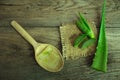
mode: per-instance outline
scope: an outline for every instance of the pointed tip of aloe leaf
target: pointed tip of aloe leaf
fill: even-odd
[[[79,12],[79,15],[82,16],[83,14]]]
[[[79,18],[81,18],[79,19],[84,18],[82,14],[83,13],[79,13]]]

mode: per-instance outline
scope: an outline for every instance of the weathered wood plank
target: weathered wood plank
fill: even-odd
[[[108,72],[106,73],[98,72],[90,68],[90,65],[92,61],[93,56],[90,56],[85,58],[81,58],[78,60],[69,61],[65,61],[65,65],[62,71],[57,73],[51,73],[44,70],[40,67],[37,64],[34,58],[34,52],[32,46],[30,46],[12,27],[11,29],[10,22],[12,20],[17,20],[38,42],[49,43],[55,46],[61,51],[61,45],[60,40],[59,27],[62,23],[73,22],[77,19],[76,14],[76,13],[81,12],[85,15],[86,18],[90,20],[95,22],[95,23],[99,28],[100,16],[100,10],[102,5],[102,1],[100,0],[48,0],[0,0],[0,80],[119,80],[120,78],[120,53],[120,49],[119,45],[120,45],[119,39],[120,40],[120,9],[120,4],[119,0],[107,0],[106,30],[108,43],[108,54],[109,52],[108,61]]]
[[[100,0],[95,1],[93,0],[86,1],[78,0],[53,0],[55,1],[51,0],[46,0],[48,1],[40,0],[33,0],[35,1],[31,0],[20,0],[22,1],[18,0],[13,0],[15,1],[11,0],[1,0],[0,3],[1,4],[5,5],[8,4],[14,5],[18,4],[22,4],[26,5],[31,3],[32,4],[39,4],[36,6],[56,6],[56,8],[60,8],[64,10],[67,8],[70,9],[70,8],[74,8],[75,9],[76,8],[83,7],[87,8],[85,7],[90,8],[92,6],[98,6],[98,7],[102,5],[102,1]],[[107,0],[107,5],[113,7],[117,6],[115,7],[118,8],[119,8],[120,5],[118,4],[120,4],[119,1],[120,0],[109,0],[108,2]],[[90,7],[87,6],[88,4],[89,6]]]
[[[36,23],[36,26],[40,25],[53,26],[58,26],[62,23],[71,22],[77,19],[76,14],[79,12],[81,12],[85,14],[86,18],[92,21],[94,21],[98,26],[97,22],[99,21],[100,13],[100,9],[102,5],[102,4],[101,0],[96,1],[92,0],[87,1],[77,0],[57,0],[51,1],[53,0],[47,0],[47,2],[42,0],[34,0],[36,1],[30,0],[24,0],[20,1],[16,0],[17,1],[7,0],[1,0],[0,3],[1,3],[0,8],[0,20],[1,24],[0,25],[4,25],[9,26],[6,23],[11,20],[16,19],[25,23],[25,21],[28,25],[32,25],[33,27],[33,23]],[[106,20],[107,18],[107,24],[109,25],[113,24],[115,25],[119,24],[120,20],[120,3],[117,1],[110,0],[107,4],[107,15]],[[10,5],[5,5],[8,4]],[[117,27],[119,26],[114,26]],[[22,5],[19,5],[20,4]]]
[[[60,42],[59,29],[57,27],[53,27],[51,28],[47,27],[43,28],[45,27],[42,27],[38,28],[40,27],[31,28],[27,29],[29,28],[24,27],[31,35],[32,36],[36,39],[36,41],[44,43],[48,43],[52,44],[57,47],[60,45],[58,43]],[[27,41],[23,41],[23,40],[23,38],[11,27],[13,26],[9,26],[9,28],[0,28],[0,39],[4,41],[5,43],[6,41],[8,45],[10,43],[11,46],[11,42],[13,42],[14,41],[15,43],[14,39],[15,40],[21,41],[20,42],[16,42],[18,43],[22,44],[21,43],[22,40],[23,42],[23,45],[24,43],[24,42],[27,43],[25,42]],[[10,38],[10,41],[9,40]]]
[[[108,71],[107,73],[103,73],[95,71],[91,69],[88,62],[89,62],[89,58],[82,58],[78,60],[70,61],[66,61],[65,64],[64,68],[61,72],[55,73],[50,73],[45,71],[38,66],[34,60],[32,55],[26,55],[23,53],[20,54],[22,55],[17,55],[13,53],[11,56],[7,54],[4,56],[0,57],[0,62],[2,66],[0,66],[1,72],[0,71],[0,76],[1,80],[17,80],[15,79],[22,80],[30,80],[34,79],[39,80],[39,79],[50,80],[48,79],[55,80],[73,80],[89,80],[93,80],[103,79],[101,80],[112,79],[119,80],[120,76],[119,77],[120,71],[120,66],[117,65],[120,65],[120,59],[116,57],[119,56],[119,52],[111,52],[113,53],[109,53],[109,58],[111,58],[110,62],[108,64]],[[115,53],[117,56],[112,57]]]
[[[48,18],[30,18],[32,19],[26,18],[12,18],[0,20],[0,27],[6,27],[10,26],[10,22],[13,20],[16,20],[17,21],[24,26],[31,27],[38,27],[40,26],[49,27],[47,26],[52,27],[58,27],[63,23],[68,23],[72,22],[72,23],[76,21],[78,19],[71,20],[73,19],[71,16],[72,19],[68,18],[61,18],[61,20],[56,19],[58,18],[51,18],[53,17],[46,19]],[[109,17],[106,22],[107,22],[106,25],[107,28],[114,28],[112,27],[116,28],[119,28],[120,26],[119,27],[120,23],[119,24],[120,20],[120,17],[119,19],[120,15],[116,15],[116,16],[112,18],[113,17]],[[95,20],[94,18],[89,19],[88,17],[85,17],[91,21],[93,21],[97,26],[95,27],[99,27],[100,26],[98,21],[100,20],[98,19]],[[74,16],[74,18],[76,18],[78,17]],[[118,14],[120,13],[115,13]]]
[[[48,43],[52,44],[57,47],[60,48],[58,47],[62,48],[58,45],[62,44],[60,42],[60,37],[59,28],[57,27],[33,27],[35,28],[29,27],[31,28],[27,27],[23,27],[39,42]],[[0,37],[1,35],[0,39],[2,40],[1,42],[2,44],[2,41],[7,42],[7,44],[11,45],[12,39],[14,42],[14,44],[16,44],[15,42],[14,40],[18,40],[18,41],[15,41],[21,45],[21,41],[23,42],[23,44],[27,45],[25,40],[24,42],[22,37],[20,37],[20,35],[11,27],[13,26],[9,26],[9,28],[3,28],[5,27],[0,28]],[[120,40],[119,42],[120,36],[120,28],[106,28],[106,31],[108,43],[109,47],[108,45],[110,51],[113,51],[120,50],[119,46],[120,44]],[[9,40],[10,38],[10,42]],[[20,42],[17,42],[19,41],[20,41]],[[23,47],[22,45],[21,47]]]
[[[0,28],[0,71],[1,69],[0,76],[1,80],[13,80],[17,79],[20,80],[30,79],[30,80],[34,79],[39,80],[39,79],[50,80],[48,79],[55,80],[65,80],[69,79],[74,80],[82,80],[80,79],[87,80],[97,80],[97,79],[102,77],[103,80],[110,79],[114,79],[118,80],[120,78],[119,73],[120,75],[120,66],[116,66],[119,65],[120,65],[120,60],[119,55],[120,57],[119,51],[120,53],[119,47],[120,43],[119,42],[120,37],[119,34],[120,28],[108,28],[106,29],[108,42],[109,50],[108,68],[108,72],[107,73],[103,73],[95,71],[90,68],[92,57],[80,58],[79,60],[69,61],[65,61],[65,65],[63,70],[61,72],[55,73],[50,73],[45,71],[40,67],[39,67],[34,59],[34,56],[32,47],[16,32],[11,28],[2,28],[4,27]],[[25,28],[37,41],[42,42],[48,43],[52,44],[60,49],[61,49],[60,44],[59,31],[57,27],[51,27],[53,28],[45,27],[39,27],[29,28],[25,27]],[[45,33],[46,32],[48,33]],[[114,46],[115,45],[117,46]]]

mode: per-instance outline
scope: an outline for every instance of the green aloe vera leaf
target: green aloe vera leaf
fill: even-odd
[[[76,23],[79,29],[85,34],[87,34],[89,31],[89,29],[85,27],[87,26],[79,21],[76,22],[78,23]]]
[[[88,40],[84,42],[81,48],[81,49],[85,49],[88,48],[88,47],[93,45],[96,41],[96,39],[92,38],[93,39],[88,39]]]
[[[81,31],[82,29],[82,32],[86,34],[91,38],[95,38],[94,32],[93,31],[89,25],[87,21],[82,15],[83,14],[79,13],[79,20],[77,22],[78,29],[79,27]]]
[[[105,27],[105,12],[106,4],[106,0],[104,0],[104,3],[102,9],[102,16],[100,30],[99,38],[97,47],[94,59],[93,58],[93,62],[91,66],[93,68],[100,71],[105,72],[107,71],[107,64],[108,50],[107,42],[106,38]]]
[[[85,19],[81,13],[79,13],[80,18],[81,20],[79,21],[82,21],[86,26],[89,30],[91,29],[88,24],[86,19]]]
[[[73,46],[77,48],[79,47],[80,43],[86,39],[87,37],[87,35],[86,34],[82,34],[76,38],[74,42],[74,45]]]

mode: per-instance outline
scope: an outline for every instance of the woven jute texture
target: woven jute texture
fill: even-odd
[[[77,59],[81,57],[85,57],[89,55],[94,54],[96,49],[96,43],[92,45],[85,49],[77,48],[73,47],[73,43],[77,36],[80,36],[78,35],[83,34],[80,30],[76,25],[72,23],[67,23],[69,24],[64,24],[61,26],[60,27],[61,40],[62,44],[62,50],[63,56],[66,60],[73,59],[71,60]],[[94,32],[94,33],[96,37],[97,40],[97,30],[95,25],[93,25],[95,24],[89,21],[89,24]]]

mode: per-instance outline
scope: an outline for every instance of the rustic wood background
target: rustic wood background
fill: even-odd
[[[32,46],[25,41],[10,25],[11,20],[15,20],[19,22],[38,42],[49,43],[57,47],[61,52],[61,45],[59,27],[62,23],[74,22],[77,18],[76,19],[76,15],[78,12],[82,12],[85,16],[87,18],[95,22],[99,30],[100,16],[100,12],[102,4],[102,0],[0,0],[0,80],[120,80],[120,0],[107,0],[106,22],[106,29],[108,44],[109,49],[108,54],[109,52],[108,61],[108,72],[106,73],[99,72],[94,70],[90,68],[91,60],[92,62],[92,56],[81,58],[78,60],[73,60],[65,61],[65,65],[61,72],[55,73],[51,73],[44,70],[40,67],[39,67],[34,59],[34,52]]]

